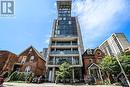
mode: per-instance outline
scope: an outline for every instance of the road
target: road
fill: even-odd
[[[36,84],[28,83],[17,83],[9,82],[5,82],[3,85],[3,87],[123,87],[121,86],[107,85],[90,85],[92,86],[88,85],[65,85],[61,84],[49,83]]]

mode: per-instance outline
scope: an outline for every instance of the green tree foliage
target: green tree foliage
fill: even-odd
[[[65,79],[67,79],[71,77],[71,71],[72,71],[69,63],[65,62],[62,64],[61,64],[58,71],[56,71],[56,82],[60,80],[63,80],[64,83]]]
[[[115,57],[110,56],[106,56],[102,61],[100,64],[100,67],[103,68],[101,69],[110,73],[117,74],[121,72],[121,69]],[[125,72],[126,73],[128,74],[130,71],[130,55],[122,55],[118,57],[119,60],[121,64],[122,65]]]
[[[124,70],[126,73],[126,74],[130,74],[130,55],[122,55],[124,56],[120,56],[120,61],[122,65]]]

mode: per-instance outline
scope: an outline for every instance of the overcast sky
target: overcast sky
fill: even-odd
[[[48,47],[48,41],[51,33],[53,21],[57,17],[56,0],[15,0],[15,17],[6,18],[2,17],[0,17],[0,50],[8,50],[17,54],[18,54],[31,45],[33,45],[38,51],[42,51],[42,49]],[[121,32],[125,33],[125,34],[129,41],[130,41],[130,0],[80,0],[74,0],[73,5],[72,12],[73,16],[78,16],[79,21],[82,33],[85,50],[87,48],[94,48],[98,46],[113,33],[116,32]]]

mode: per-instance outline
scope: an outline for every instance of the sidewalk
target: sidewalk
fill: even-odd
[[[61,84],[49,83],[36,84],[28,83],[17,83],[9,82],[5,82],[4,85],[4,87],[123,87],[121,86],[106,85],[85,85],[87,84],[83,85],[65,85]]]

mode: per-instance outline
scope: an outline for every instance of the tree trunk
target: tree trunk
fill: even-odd
[[[111,84],[110,77],[110,73],[109,72],[105,72],[107,73],[107,79],[109,83],[110,84]]]

